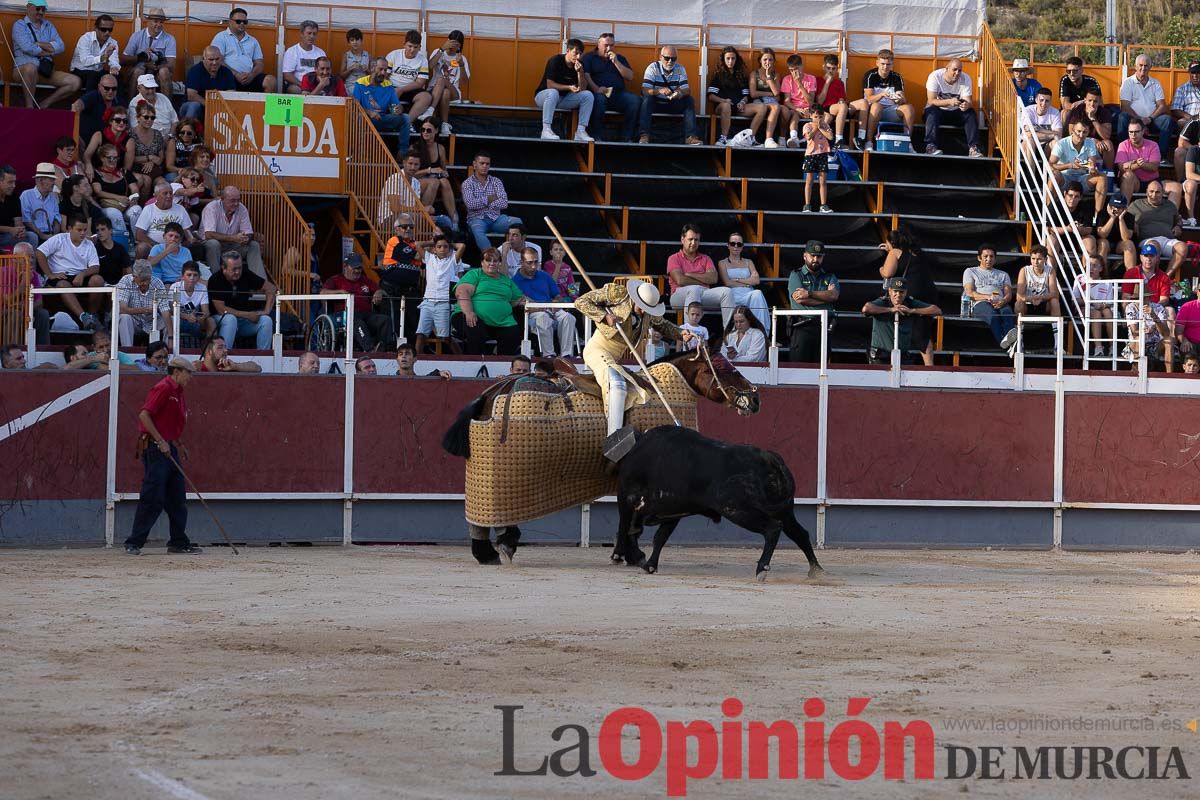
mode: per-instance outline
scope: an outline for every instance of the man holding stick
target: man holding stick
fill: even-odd
[[[137,453],[143,464],[144,478],[130,536],[125,541],[125,553],[139,556],[160,513],[165,510],[170,522],[167,552],[171,554],[198,554],[202,549],[191,543],[186,534],[187,511],[185,503],[185,478],[179,464],[179,442],[187,416],[184,388],[190,380],[193,369],[189,362],[177,357],[168,362],[168,375],[152,387],[139,414],[140,426]]]

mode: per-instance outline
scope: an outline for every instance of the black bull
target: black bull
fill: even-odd
[[[703,515],[718,523],[723,518],[764,536],[764,545],[755,574],[764,579],[781,532],[797,544],[808,559],[810,578],[822,571],[811,546],[808,532],[797,522],[793,510],[796,482],[780,455],[751,446],[727,444],[682,427],[661,426],[639,436],[636,445],[619,463],[617,499],[620,523],[612,559],[643,567],[649,574],[657,571],[661,550],[680,521],[690,515]],[[649,560],[636,544],[644,525],[658,525]]]

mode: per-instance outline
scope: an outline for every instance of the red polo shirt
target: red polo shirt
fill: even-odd
[[[1147,279],[1139,265],[1125,271],[1124,279],[1127,283],[1122,284],[1122,292],[1136,296],[1137,290],[1137,282],[1144,282],[1145,286],[1142,297],[1149,302],[1167,302],[1163,298],[1169,299],[1172,289],[1172,282],[1169,275],[1160,269]]]
[[[169,377],[165,377],[154,385],[148,394],[142,409],[148,412],[153,423],[163,438],[169,442],[178,441],[182,434],[187,414],[186,404],[182,387]],[[148,433],[144,426],[139,423],[139,428],[142,433]]]
[[[374,281],[364,275],[360,274],[358,280],[353,281],[348,279],[341,273],[324,280],[323,288],[349,293],[355,297],[355,314],[372,314],[373,306],[372,298],[378,287]]]
[[[672,294],[679,288],[674,279],[672,272],[679,269],[685,274],[700,274],[716,269],[710,257],[698,251],[694,259],[689,259],[682,249],[669,257],[667,263],[667,270]]]

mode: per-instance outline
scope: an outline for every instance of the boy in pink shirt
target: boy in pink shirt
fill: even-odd
[[[820,213],[832,213],[832,209],[827,203],[827,177],[828,155],[831,149],[832,134],[823,108],[815,105],[813,117],[804,125],[803,134],[806,141],[806,148],[802,168],[805,178],[805,199],[804,212],[812,212],[811,202],[812,186],[814,174],[819,177]]]
[[[803,61],[801,56],[794,54],[787,58],[788,75],[782,79],[780,90],[783,95],[783,106],[790,110],[790,129],[787,147],[800,147],[799,131],[800,125],[811,117],[813,100],[817,87],[816,76],[803,73]]]

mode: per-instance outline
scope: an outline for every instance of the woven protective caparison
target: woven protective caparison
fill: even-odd
[[[465,512],[466,521],[483,527],[501,527],[531,520],[592,501],[616,490],[615,476],[607,475],[602,446],[608,429],[601,399],[575,390],[565,395],[533,390],[520,390],[495,397],[490,419],[470,422],[471,457],[466,461]],[[696,395],[675,366],[664,362],[650,369],[681,424],[696,430]],[[650,402],[627,410],[626,422],[641,431],[672,422],[657,396],[652,394]]]

